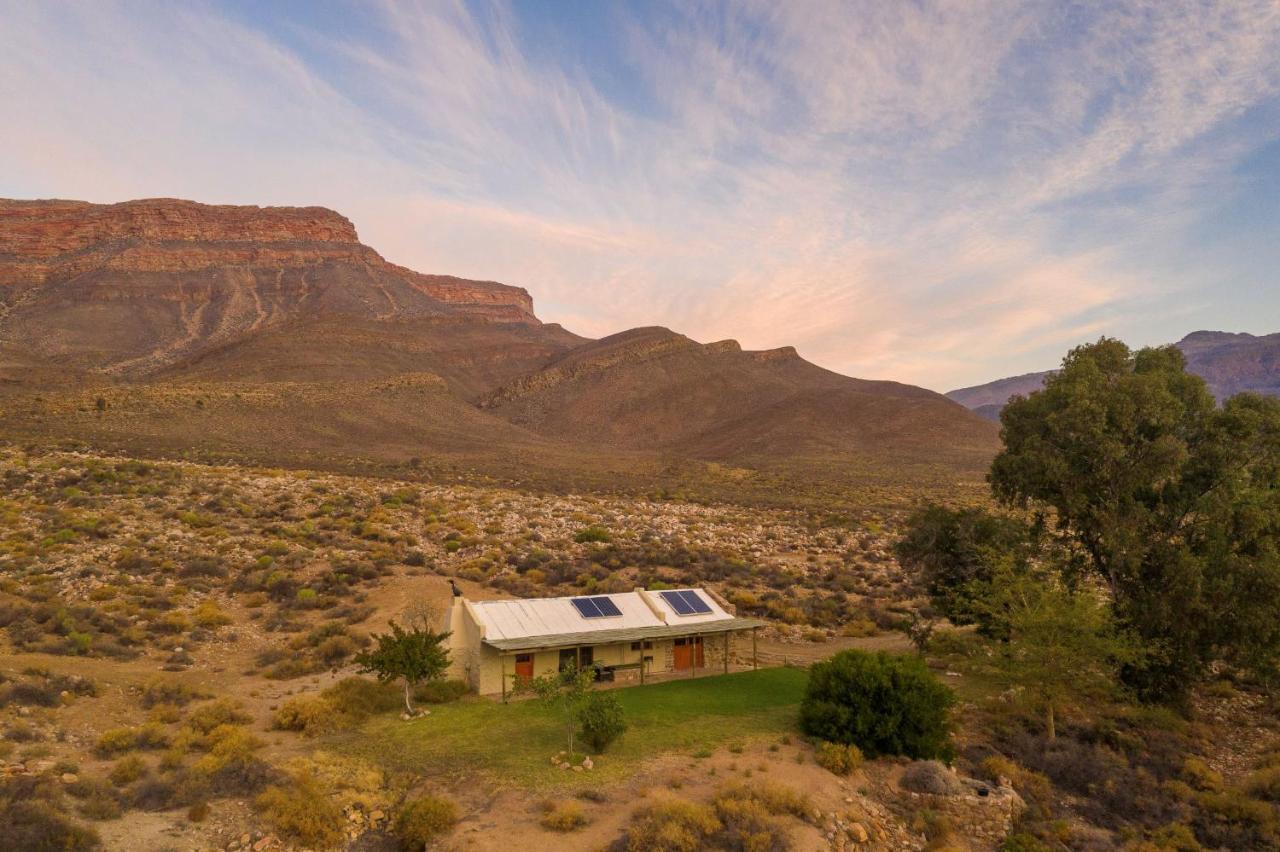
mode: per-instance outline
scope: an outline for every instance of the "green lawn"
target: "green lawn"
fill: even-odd
[[[565,747],[565,727],[555,710],[529,700],[504,704],[479,697],[432,707],[432,715],[407,722],[385,715],[331,741],[336,750],[374,760],[390,770],[428,775],[479,772],[528,786],[582,786],[623,777],[641,761],[664,752],[677,751],[689,753],[793,732],[808,673],[801,669],[775,668],[617,689],[630,728],[597,761],[592,773],[565,772],[550,765],[550,757]]]

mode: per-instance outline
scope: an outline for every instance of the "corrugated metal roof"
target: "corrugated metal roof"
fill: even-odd
[[[604,595],[573,596],[578,597],[608,597],[621,611],[621,616],[591,618],[582,616],[567,597],[469,602],[483,630],[484,639],[490,644],[501,641],[538,637],[693,625],[734,619],[711,596],[701,589],[689,589],[698,593],[711,609],[709,614],[679,616],[657,592],[637,591]]]
[[[483,639],[484,643],[501,651],[528,651],[542,648],[567,647],[578,645],[598,645],[661,638],[713,634],[752,629],[764,626],[766,622],[755,619],[728,617],[720,620],[636,628],[610,629],[497,640]]]

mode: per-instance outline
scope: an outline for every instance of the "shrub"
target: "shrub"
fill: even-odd
[[[108,777],[115,786],[124,786],[137,780],[147,773],[148,769],[146,762],[139,755],[129,755],[117,761],[110,772]]]
[[[198,698],[205,698],[209,695],[196,691],[178,681],[162,678],[158,678],[147,682],[143,687],[140,700],[143,708],[148,709],[160,704],[173,705],[181,707]]]
[[[848,744],[834,743],[825,741],[819,743],[815,751],[815,761],[820,766],[836,775],[845,776],[857,769],[863,761],[863,755],[856,745]]]
[[[1275,803],[1280,803],[1280,765],[1272,765],[1252,773],[1245,782],[1246,792],[1255,797]]]
[[[584,528],[575,535],[574,541],[580,543],[588,543],[597,542],[606,543],[611,541],[611,535],[607,529],[596,525],[592,525]]]
[[[547,803],[540,821],[541,825],[548,830],[563,832],[573,831],[586,825],[589,821],[580,804],[572,801],[557,803]]]
[[[340,709],[334,702],[327,698],[311,696],[291,699],[279,707],[273,716],[273,728],[300,732],[307,736],[316,736],[340,729],[350,723],[351,717]]]
[[[964,791],[964,787],[947,768],[937,761],[916,761],[906,768],[899,781],[899,786],[908,791],[917,793],[942,796],[958,795]]]
[[[832,742],[856,745],[866,755],[898,754],[916,758],[951,758],[948,712],[955,700],[954,694],[934,677],[922,660],[913,656],[896,657],[885,653],[872,654],[848,649],[812,666],[800,714],[800,725],[807,734]]]
[[[394,831],[402,850],[420,850],[452,829],[458,820],[457,809],[452,801],[434,796],[424,796],[408,801],[401,809],[396,820]]]
[[[187,720],[187,725],[200,733],[205,734],[220,726],[225,725],[241,724],[250,721],[251,717],[243,711],[238,701],[228,698],[221,698],[198,707],[192,711]]]
[[[456,679],[422,682],[413,691],[414,700],[424,703],[439,704],[455,701],[468,693],[468,687],[464,680]]]
[[[668,799],[645,806],[637,811],[627,832],[625,848],[628,852],[697,852],[708,847],[710,840],[723,827],[713,808],[702,804],[675,799]]]
[[[327,796],[318,783],[309,773],[299,773],[288,786],[271,785],[255,800],[256,807],[263,816],[277,831],[290,836],[309,846],[323,847],[335,845],[343,839],[343,816],[337,805]]]
[[[101,842],[96,832],[73,822],[44,801],[34,800],[6,802],[0,799],[0,836],[4,841],[7,848],[18,850],[60,850],[67,852],[100,848]]]
[[[611,692],[593,692],[588,697],[579,714],[583,738],[595,753],[601,752],[624,732],[627,727],[622,706],[616,696]]]
[[[210,808],[206,801],[199,801],[194,803],[188,808],[187,816],[188,821],[195,823],[203,822],[208,816]]]
[[[101,756],[110,756],[138,749],[154,749],[167,747],[169,741],[166,733],[159,724],[149,723],[140,727],[126,727],[109,730],[100,735],[94,750]]]

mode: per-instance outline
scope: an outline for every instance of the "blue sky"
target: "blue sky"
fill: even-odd
[[[1135,344],[1167,342],[1200,328],[1280,332],[1280,6],[1272,2],[846,2],[397,2],[61,3],[0,0],[0,97],[10,106],[0,142],[0,196],[81,198],[101,202],[166,195],[219,203],[318,204],[341,210],[384,257],[420,270],[499,280],[529,288],[541,317],[594,337],[640,325],[663,324],[703,341],[734,337],[751,349],[794,344],[809,360],[851,375],[908,381],[941,390],[1054,365],[1068,346],[1109,333]]]

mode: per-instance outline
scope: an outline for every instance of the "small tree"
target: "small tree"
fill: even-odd
[[[567,667],[559,671],[524,680],[524,687],[534,692],[543,703],[556,709],[561,713],[567,731],[568,751],[572,756],[574,750],[574,738],[581,716],[581,712],[591,694],[595,674],[589,669],[579,670],[571,662]]]
[[[623,707],[615,694],[610,691],[596,692],[592,691],[589,695],[579,713],[583,737],[594,752],[601,752],[626,731],[627,726]]]
[[[356,656],[355,661],[364,673],[373,673],[381,682],[390,682],[399,679],[403,680],[406,711],[413,716],[416,712],[411,702],[411,691],[419,682],[440,679],[449,667],[449,650],[443,645],[450,632],[436,632],[424,627],[416,627],[408,631],[392,620],[390,634],[373,634],[375,647]]]
[[[1133,633],[1119,629],[1112,616],[1112,610],[1101,590],[1067,588],[1057,577],[1043,573],[1005,570],[996,575],[983,591],[975,591],[975,600],[988,610],[990,621],[1001,626],[1005,641],[995,643],[994,663],[1005,680],[1023,686],[1044,712],[1046,736],[1051,741],[1056,738],[1056,711],[1069,701],[1103,696],[1115,692],[1121,666],[1140,663],[1143,644]]]
[[[919,657],[847,650],[812,666],[800,714],[801,729],[808,735],[831,742],[856,745],[868,757],[900,754],[915,758],[950,758],[951,752],[948,712],[955,700],[953,692],[936,679]]]

